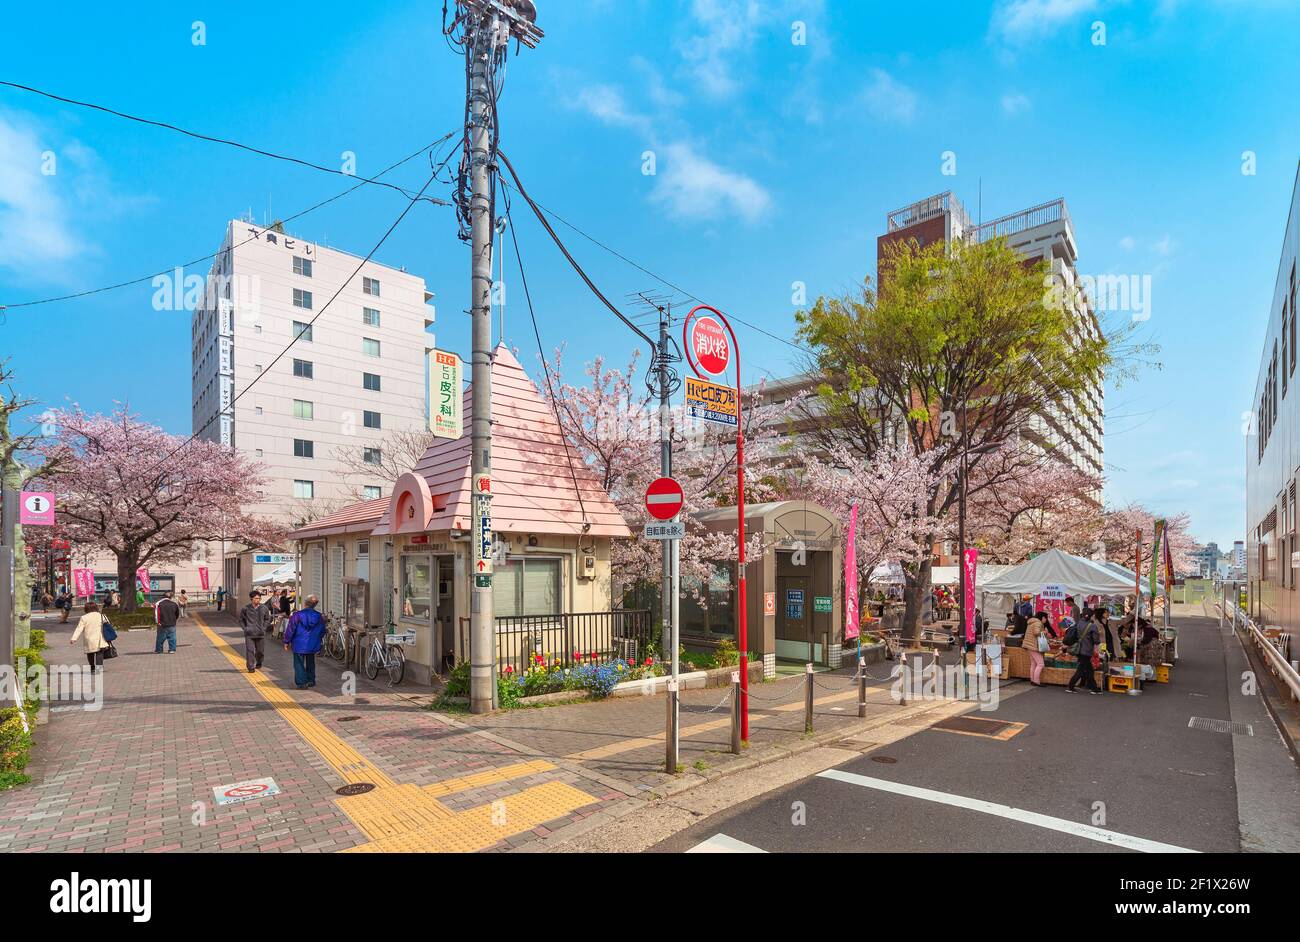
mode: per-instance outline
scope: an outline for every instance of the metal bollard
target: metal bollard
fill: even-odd
[[[678,693],[678,684],[674,681],[670,681],[667,685],[667,694],[666,744],[665,767],[668,774],[676,774],[678,764],[678,731],[677,727],[678,711],[677,707]]]
[[[865,659],[860,657],[858,662],[859,678],[858,716],[862,719],[866,717],[867,698],[866,693],[867,689],[865,667]]]
[[[733,671],[731,675],[732,685],[731,746],[731,753],[738,755],[741,751],[741,726],[740,722],[741,708],[741,688],[739,671]]]
[[[810,662],[806,664],[806,688],[805,711],[805,734],[813,732],[813,710],[814,704],[813,675],[813,664]]]

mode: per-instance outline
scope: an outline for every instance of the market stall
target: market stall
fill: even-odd
[[[1061,618],[1068,613],[1065,600],[1070,596],[1082,607],[1096,607],[1114,599],[1131,597],[1138,591],[1149,598],[1149,585],[1139,586],[1137,575],[1121,566],[1095,561],[1052,549],[977,586],[983,611],[989,613],[989,604],[1013,607],[1018,599],[1033,598],[1033,612],[1046,611],[1057,637],[1052,640],[1050,650],[1044,653],[1043,684],[1066,684],[1075,671],[1076,658],[1065,651],[1058,630]],[[1169,675],[1165,638],[1151,626],[1138,623],[1135,656],[1121,660],[1112,657],[1121,643],[1121,629],[1132,620],[1113,621],[1102,637],[1108,656],[1102,664],[1104,685],[1109,689],[1136,688],[1143,680],[1168,681]],[[1018,646],[1018,640],[1004,628],[991,630],[990,646],[1007,656],[1010,677],[1030,677],[1030,652]],[[1156,593],[1164,591],[1157,583]]]

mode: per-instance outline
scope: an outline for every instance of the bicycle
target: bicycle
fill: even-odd
[[[325,654],[332,659],[341,663],[345,663],[347,659],[348,648],[344,625],[341,619],[331,613],[326,616],[327,629],[323,639],[322,648]]]
[[[404,676],[405,664],[405,656],[401,645],[385,642],[386,633],[375,632],[370,635],[368,656],[365,665],[365,671],[368,678],[372,680],[376,678],[381,667],[387,671],[391,687],[399,684]]]

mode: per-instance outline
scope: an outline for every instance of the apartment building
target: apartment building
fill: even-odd
[[[421,277],[338,250],[300,239],[281,230],[232,219],[207,279],[206,293],[192,317],[192,397],[194,433],[237,449],[263,464],[267,480],[258,503],[246,510],[299,525],[357,500],[387,495],[389,482],[381,472],[386,434],[426,428],[426,354],[434,345],[432,296]]]
[[[1283,626],[1291,635],[1300,635],[1300,540],[1297,533],[1297,483],[1300,479],[1300,380],[1296,373],[1298,303],[1297,266],[1300,255],[1300,175],[1298,171],[1283,238],[1253,402],[1254,422],[1247,429],[1249,437],[1246,452],[1246,515],[1247,538],[1241,554],[1246,557],[1249,613],[1264,624]]]
[[[1086,283],[1076,270],[1078,254],[1074,228],[1064,199],[1058,199],[981,223],[972,220],[962,203],[949,191],[918,201],[888,214],[885,232],[877,240],[878,261],[891,244],[911,240],[924,247],[938,241],[950,244],[960,241],[980,242],[1003,236],[1010,247],[1030,261],[1046,261],[1052,282],[1075,316],[1079,332],[1096,339],[1102,333]],[[1049,452],[1085,472],[1101,476],[1104,471],[1104,389],[1100,380],[1090,384],[1083,401],[1076,402],[1074,408],[1051,408],[1034,417],[1025,433]]]

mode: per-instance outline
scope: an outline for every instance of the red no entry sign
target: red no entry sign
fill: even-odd
[[[694,321],[691,326],[690,339],[690,347],[695,360],[704,371],[713,375],[723,374],[729,365],[731,353],[727,336],[722,326],[712,317],[704,316]]]
[[[670,520],[681,511],[684,503],[684,495],[682,487],[676,480],[666,477],[661,477],[652,482],[647,488],[645,500],[646,508],[651,516],[659,520]]]

